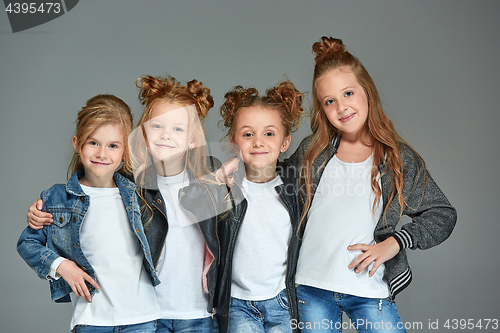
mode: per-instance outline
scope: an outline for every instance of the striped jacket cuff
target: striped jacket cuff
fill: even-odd
[[[400,250],[402,250],[408,248],[412,248],[413,246],[412,238],[408,232],[404,230],[400,230],[402,231],[395,232],[393,235],[395,239],[396,239],[400,246]]]

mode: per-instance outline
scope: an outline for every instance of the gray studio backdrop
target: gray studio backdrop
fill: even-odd
[[[485,331],[485,319],[500,319],[497,279],[500,273],[498,255],[500,191],[498,134],[499,114],[500,4],[497,0],[379,1],[284,1],[177,1],[87,0],[79,2],[70,12],[54,20],[23,32],[13,33],[5,12],[0,13],[0,156],[2,197],[0,201],[2,221],[0,268],[0,331],[9,333],[28,332],[68,332],[71,305],[52,304],[47,283],[39,279],[16,253],[16,241],[26,224],[26,211],[43,189],[65,181],[76,114],[87,99],[99,93],[112,93],[124,99],[133,109],[136,121],[142,112],[134,82],[141,74],[171,75],[184,82],[196,77],[211,88],[216,103],[205,122],[207,141],[213,142],[212,153],[222,159],[228,158],[217,146],[224,133],[217,127],[220,117],[218,113],[225,92],[234,85],[253,86],[262,91],[278,82],[286,75],[302,91],[310,91],[313,66],[312,44],[324,34],[342,38],[350,51],[360,58],[376,82],[387,113],[399,131],[423,156],[432,175],[458,211],[457,226],[450,239],[438,247],[425,251],[409,251],[414,281],[396,300],[402,319],[415,327],[407,332],[429,332],[438,323],[440,331],[445,331],[444,323],[463,320],[483,321],[483,327],[468,331]],[[309,130],[308,119],[293,136],[292,152]]]

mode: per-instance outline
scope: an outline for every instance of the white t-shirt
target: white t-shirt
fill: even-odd
[[[372,214],[372,207],[374,200],[374,194],[371,188],[371,171],[373,163],[373,156],[361,163],[345,163],[334,156],[328,163],[321,178],[310,209],[298,261],[296,277],[296,283],[333,291],[362,297],[375,298],[386,298],[389,294],[387,284],[383,281],[384,265],[380,266],[373,277],[368,276],[373,263],[357,275],[347,267],[362,251],[351,251],[347,250],[348,245],[363,244],[374,245],[374,229],[380,217],[383,203],[381,197],[376,213]],[[378,180],[380,185],[380,176]]]
[[[207,312],[208,302],[208,296],[203,290],[202,278],[204,262],[205,242],[199,226],[194,215],[180,205],[178,194],[180,189],[189,185],[189,178],[187,173],[183,172],[175,176],[167,177],[157,176],[158,186],[165,203],[168,222],[168,230],[165,242],[157,266],[158,273],[161,284],[155,287],[157,296],[162,312],[162,319],[190,319],[203,318],[211,315]]]
[[[288,246],[292,230],[289,213],[280,200],[274,188],[282,183],[281,177],[277,177],[266,183],[256,183],[243,179],[242,187],[248,206],[237,237],[233,257],[233,267],[231,293],[232,297],[248,300],[266,300],[276,296],[285,286],[285,277]]]
[[[161,317],[160,311],[153,285],[143,265],[143,252],[138,239],[131,227],[123,201],[118,188],[98,188],[81,185],[82,189],[90,198],[89,207],[81,226],[80,239],[82,251],[95,271],[96,281],[101,288],[95,293],[91,303],[71,293],[72,302],[74,307],[71,323],[71,328],[79,324],[102,326],[115,326],[135,324],[157,319]]]

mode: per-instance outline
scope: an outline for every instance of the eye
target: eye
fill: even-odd
[[[247,132],[249,133],[245,133],[244,132],[243,137],[248,137],[246,138],[251,137],[253,136],[252,133]]]
[[[89,141],[88,144],[92,146],[98,146],[97,142],[93,141]]]
[[[353,95],[354,93],[351,91],[346,91],[344,95],[345,97],[349,97]]]
[[[112,144],[108,146],[112,149],[114,149],[118,148],[118,145],[117,144]]]
[[[273,136],[276,135],[272,132],[267,132],[263,135],[268,136]]]
[[[185,131],[184,130],[184,129],[180,127],[176,127],[175,126],[174,131],[181,132]]]
[[[325,105],[329,106],[327,105],[330,105],[334,103],[334,100],[332,99],[330,99],[326,101],[325,104]]]
[[[161,125],[157,124],[151,124],[151,127],[155,129],[160,129],[163,127]]]

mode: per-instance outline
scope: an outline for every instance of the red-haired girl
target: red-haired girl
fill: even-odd
[[[456,212],[429,174],[423,160],[396,132],[391,122],[384,114],[376,87],[367,71],[356,57],[346,51],[341,40],[325,37],[312,46],[316,59],[313,83],[313,105],[311,121],[312,135],[305,139],[291,158],[291,163],[300,167],[299,191],[302,211],[299,232],[291,246],[299,258],[290,270],[290,282],[299,285],[296,290],[298,304],[292,304],[293,327],[305,332],[341,332],[343,311],[349,316],[359,332],[403,332],[404,328],[394,302],[394,297],[410,284],[412,275],[404,249],[426,249],[437,245],[450,236],[456,221]],[[412,221],[396,229],[402,215],[408,215]]]

